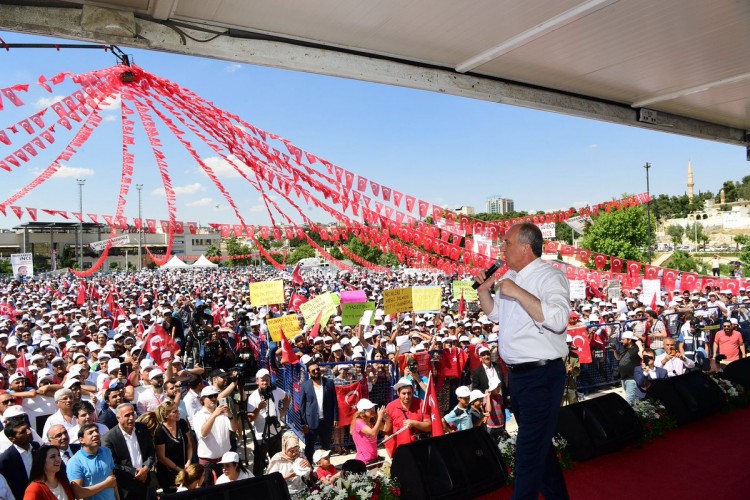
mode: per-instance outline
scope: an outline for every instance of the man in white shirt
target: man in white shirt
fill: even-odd
[[[187,386],[188,384],[188,389],[183,399],[187,413],[188,421],[193,426],[193,419],[196,413],[201,410],[202,407],[200,399],[200,392],[203,386],[201,378],[195,375],[191,375],[188,379]]]
[[[49,430],[52,425],[63,425],[68,431],[77,424],[76,420],[72,410],[74,402],[73,392],[70,389],[64,388],[55,392],[54,399],[58,409],[54,414],[50,415],[46,421],[43,429],[42,436],[47,436]]]
[[[505,263],[510,270],[498,281],[482,272],[477,276],[480,307],[489,319],[499,324],[499,352],[509,368],[509,385],[512,404],[520,428],[516,448],[516,476],[514,498],[536,498],[540,492],[547,498],[569,498],[560,466],[551,443],[557,426],[560,403],[563,395],[566,375],[563,358],[568,352],[566,336],[569,313],[569,284],[564,272],[540,260],[544,241],[540,230],[535,224],[523,223],[512,226],[505,234],[502,251]],[[491,296],[491,288],[497,285],[495,296]]]
[[[155,368],[149,371],[148,376],[151,384],[146,389],[137,396],[137,405],[138,413],[142,415],[147,412],[155,410],[160,404],[166,400],[166,395],[164,391],[164,375],[161,369]]]
[[[289,408],[290,398],[282,389],[273,387],[271,383],[269,370],[259,369],[256,374],[258,388],[249,396],[247,406],[248,417],[253,424],[253,429],[255,441],[254,452],[253,473],[256,477],[262,475],[265,469],[266,456],[271,457],[281,450],[281,435],[280,428]]]
[[[667,376],[671,377],[684,374],[686,370],[696,367],[694,361],[680,353],[677,349],[675,339],[667,337],[664,341],[664,353],[657,356],[654,362],[655,366],[663,368],[667,371]]]
[[[33,436],[29,426],[25,421],[15,420],[2,431],[12,443],[10,447],[0,455],[0,473],[5,477],[14,496],[19,499],[23,498],[25,489],[29,482],[29,477],[32,461],[32,453],[38,448],[33,442]]]
[[[236,420],[229,419],[229,409],[227,404],[218,404],[219,390],[212,386],[207,386],[201,391],[200,396],[202,407],[193,417],[193,427],[198,438],[197,453],[200,463],[209,466],[216,471],[220,471],[218,464],[224,453],[230,451],[231,446],[230,435],[237,430]]]

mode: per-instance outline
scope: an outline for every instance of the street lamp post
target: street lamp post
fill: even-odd
[[[83,225],[82,192],[83,187],[85,183],[85,179],[76,179],[77,183],[79,187],[79,213],[81,214],[81,218],[79,220],[79,253],[78,251],[79,259],[79,270],[83,272]]]
[[[136,188],[138,191],[138,217],[140,221],[140,224],[138,228],[138,270],[140,271],[142,268],[142,223],[143,225],[141,210],[142,212],[142,199],[141,195],[142,193],[143,184],[136,184]]]
[[[647,206],[647,213],[648,233],[647,238],[648,250],[648,254],[649,264],[653,263],[652,262],[651,235],[650,207],[650,197],[649,174],[649,169],[651,168],[651,164],[647,162],[644,166],[646,170],[647,190],[648,199]]]

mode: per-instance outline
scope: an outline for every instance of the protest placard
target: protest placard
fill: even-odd
[[[336,305],[333,300],[333,293],[327,292],[317,296],[299,307],[300,311],[307,325],[313,325],[319,313],[322,313],[321,318],[321,325],[325,325],[332,315],[336,314]]]
[[[570,296],[570,300],[585,299],[586,295],[585,291],[586,285],[585,281],[581,280],[570,280],[569,284]]]
[[[374,311],[376,307],[375,302],[363,302],[359,303],[348,303],[342,305],[342,326],[353,326],[359,324],[360,320],[365,312],[366,311]],[[370,322],[367,324],[374,324],[374,316],[371,315]]]
[[[357,303],[367,302],[367,297],[365,291],[361,290],[351,290],[339,292],[340,300],[340,304]]]
[[[280,304],[285,302],[283,285],[283,281],[279,280],[275,281],[269,281],[250,283],[249,288],[250,299],[253,306],[259,306],[276,304]]]
[[[441,295],[442,291],[441,287],[412,287],[412,304],[414,312],[438,312],[441,308]]]
[[[452,294],[454,299],[460,300],[463,291],[464,301],[478,301],[478,295],[476,290],[472,288],[473,281],[452,281]]]
[[[395,314],[401,312],[412,311],[413,307],[412,293],[412,289],[410,288],[400,288],[383,291],[383,296],[384,310],[385,314]]]
[[[291,314],[270,319],[269,318],[266,322],[271,338],[275,342],[279,342],[281,339],[281,331],[283,330],[285,336],[290,339],[299,334],[301,330],[299,325],[299,321],[296,314]]]
[[[11,254],[10,257],[12,267],[12,271],[15,279],[27,277],[33,277],[34,273],[33,268],[33,257],[32,253],[20,253],[16,254]]]

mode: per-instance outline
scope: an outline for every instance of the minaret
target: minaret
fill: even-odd
[[[687,181],[688,195],[690,204],[694,203],[693,202],[694,194],[694,188],[693,173],[691,161],[689,161],[688,168],[688,183]]]

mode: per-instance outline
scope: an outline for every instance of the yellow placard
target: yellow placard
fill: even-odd
[[[266,322],[271,338],[275,342],[279,342],[281,339],[281,331],[283,330],[285,336],[289,339],[291,339],[300,333],[301,329],[300,329],[298,316],[295,314],[290,314],[285,316],[269,319]]]
[[[417,312],[440,311],[441,307],[441,287],[412,287],[412,301],[413,311]]]
[[[277,281],[270,281],[250,283],[249,288],[250,299],[253,306],[259,306],[277,304],[281,304],[285,302],[283,281],[279,280]]]
[[[385,314],[396,314],[400,312],[413,311],[412,291],[412,287],[400,288],[383,291],[383,296],[384,310]]]
[[[476,290],[472,288],[473,281],[452,281],[452,294],[454,299],[458,301],[461,297],[463,290],[464,301],[478,301],[478,294]]]
[[[321,325],[325,325],[330,317],[336,313],[337,309],[333,299],[333,294],[329,292],[319,295],[301,305],[299,309],[303,316],[306,324],[312,326],[317,318],[318,314],[322,312],[321,321]]]

